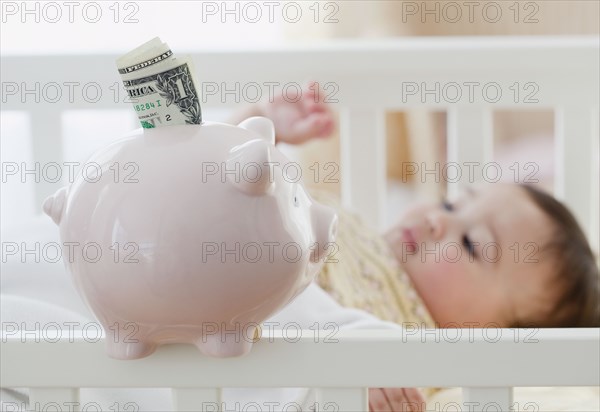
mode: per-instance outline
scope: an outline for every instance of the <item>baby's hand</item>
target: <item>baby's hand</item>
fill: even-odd
[[[425,410],[425,400],[417,388],[369,388],[369,412],[420,412]]]
[[[278,95],[270,102],[261,103],[261,115],[273,120],[275,128],[277,142],[282,142],[290,144],[300,144],[315,138],[323,138],[329,136],[334,128],[334,118],[329,108],[323,101],[325,94],[322,90],[317,89],[318,83],[312,82],[302,90],[301,98],[295,103],[296,96],[286,96]]]

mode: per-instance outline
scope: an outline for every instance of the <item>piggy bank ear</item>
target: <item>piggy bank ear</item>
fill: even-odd
[[[273,122],[269,119],[264,117],[250,117],[239,124],[238,126],[247,130],[254,132],[260,136],[266,141],[272,144],[275,144],[275,131]]]
[[[247,194],[254,196],[259,196],[267,193],[274,184],[272,177],[272,168],[270,165],[270,144],[263,140],[255,139],[234,148],[230,152],[229,157],[226,163],[227,171],[226,177],[229,182],[237,188]]]

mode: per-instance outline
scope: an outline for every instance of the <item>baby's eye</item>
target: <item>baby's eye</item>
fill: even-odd
[[[462,240],[463,245],[467,250],[468,252],[470,257],[474,258],[476,257],[475,252],[475,247],[468,235],[463,235]]]
[[[453,211],[454,210],[454,206],[446,199],[445,198],[442,202],[442,206],[445,210],[449,211]]]

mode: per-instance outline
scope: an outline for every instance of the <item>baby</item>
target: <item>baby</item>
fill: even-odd
[[[400,323],[416,323],[429,327],[600,327],[600,292],[598,266],[585,236],[570,212],[551,196],[530,186],[509,184],[488,184],[469,188],[456,199],[435,204],[421,204],[407,211],[397,224],[382,237],[363,225],[359,219],[340,208],[334,198],[320,193],[313,193],[320,201],[338,208],[340,215],[338,237],[339,251],[332,262],[326,264],[317,282],[343,305],[366,310],[383,319]],[[248,108],[239,114],[239,120],[251,115],[263,115],[274,121],[278,142],[296,144],[329,135],[334,127],[333,117],[327,106],[316,98],[314,85],[309,85],[298,102],[290,103],[282,98]],[[423,397],[416,389],[371,389],[369,394],[371,411],[406,410],[406,402],[422,405]]]
[[[470,188],[454,202],[416,206],[404,215],[399,225],[390,230],[385,236],[416,288],[439,327],[466,327],[470,324],[506,327],[600,327],[598,268],[585,236],[570,212],[550,195],[527,185],[495,184]],[[462,246],[462,253],[419,253],[420,250],[451,250]]]

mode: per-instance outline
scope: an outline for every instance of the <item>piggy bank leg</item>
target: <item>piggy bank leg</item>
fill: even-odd
[[[136,326],[134,330],[130,327],[126,328],[115,327],[114,325],[106,329],[106,347],[108,356],[116,359],[129,360],[143,358],[153,353],[157,349],[157,344],[149,339],[148,334],[144,333]]]
[[[250,325],[240,330],[232,330],[222,329],[211,331],[204,330],[204,334],[194,342],[201,352],[206,355],[216,357],[232,357],[245,355],[251,350],[253,343],[258,340],[259,333],[257,327]]]

